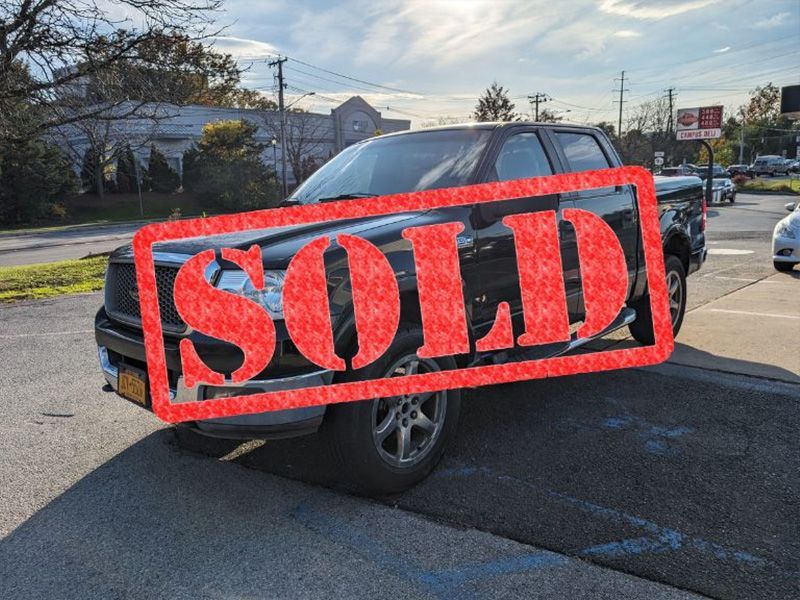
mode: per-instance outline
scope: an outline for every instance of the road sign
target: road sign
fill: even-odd
[[[662,157],[662,159],[665,155],[665,152],[661,151],[657,151],[653,153],[655,157]]]
[[[661,156],[656,156],[654,162],[655,165],[658,166],[663,166],[664,162],[664,158]]]
[[[690,140],[713,139],[721,137],[721,132],[723,112],[723,106],[710,106],[708,107],[699,107],[678,109],[676,124],[677,122],[676,134],[677,140]]]

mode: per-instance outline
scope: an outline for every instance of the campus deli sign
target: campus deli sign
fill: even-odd
[[[723,110],[723,106],[709,106],[707,107],[683,108],[677,110],[676,129],[676,136],[678,141],[709,139],[715,139],[721,137]]]
[[[328,203],[272,209],[201,219],[147,225],[136,233],[133,243],[153,412],[165,422],[179,422],[501,383],[654,364],[665,360],[674,349],[654,184],[650,172],[636,166]],[[386,215],[464,205],[471,205],[630,184],[636,188],[656,345],[472,367],[388,378],[182,403],[171,403],[152,245],[177,239]],[[377,360],[393,341],[401,314],[397,280],[385,256],[371,242],[357,236],[340,234],[334,240],[322,234],[297,251],[287,269],[283,293],[285,326],[295,346],[310,362],[334,372],[346,370],[346,362],[334,349],[323,254],[334,242],[345,249],[348,258],[358,349],[350,364],[357,370]],[[269,314],[255,301],[213,287],[204,277],[205,268],[217,257],[211,248],[193,256],[181,268],[175,280],[175,303],[180,316],[195,330],[238,346],[245,356],[241,366],[228,377],[207,367],[187,337],[179,343],[185,385],[238,385],[256,376],[269,364],[275,349],[275,327]],[[524,318],[524,333],[514,340],[508,304],[502,302],[489,333],[474,342],[476,351],[483,352],[569,341],[570,333],[555,210],[509,215],[502,222],[513,231]],[[464,225],[455,222],[406,228],[401,234],[411,245],[415,264],[424,343],[416,352],[421,357],[440,357],[470,352],[456,238]],[[565,209],[562,216],[575,228],[582,276],[586,316],[576,335],[589,338],[605,330],[623,308],[627,290],[627,268],[617,236],[601,218],[582,209]],[[221,257],[244,270],[257,290],[265,287],[260,247],[254,246],[247,250],[221,248]]]

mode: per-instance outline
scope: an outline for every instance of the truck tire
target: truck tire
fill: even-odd
[[[795,264],[790,262],[785,262],[773,261],[774,268],[778,271],[783,272],[787,272],[792,270]]]
[[[461,390],[449,390],[440,392],[344,403],[329,406],[320,432],[330,450],[333,459],[350,488],[361,493],[382,495],[402,492],[425,478],[437,464],[456,433],[460,408]],[[457,366],[453,358],[420,359],[415,352],[424,343],[421,328],[402,324],[394,342],[381,359],[362,369],[346,373],[337,381],[355,381],[453,369]]]
[[[684,267],[680,259],[673,255],[665,254],[665,269],[667,281],[667,290],[670,302],[670,309],[672,321],[673,336],[678,336],[686,310],[686,276]],[[655,343],[652,315],[650,307],[650,297],[648,293],[630,306],[635,309],[637,314],[636,320],[628,326],[630,332],[634,339],[644,345],[651,345]]]

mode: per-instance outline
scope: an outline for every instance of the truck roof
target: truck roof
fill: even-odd
[[[586,125],[567,123],[549,123],[530,121],[516,121],[510,122],[501,121],[497,122],[471,122],[456,124],[452,124],[426,128],[396,132],[383,135],[379,137],[392,137],[419,134],[427,132],[440,131],[473,129],[492,130],[534,126],[539,127],[555,127],[567,129],[574,129],[584,131],[597,131],[605,134],[602,130],[596,127]]]

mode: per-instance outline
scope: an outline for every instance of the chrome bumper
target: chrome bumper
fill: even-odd
[[[246,438],[269,437],[285,437],[289,435],[298,435],[315,430],[320,424],[325,412],[326,406],[314,406],[296,409],[242,415],[198,421],[193,424],[201,432],[222,437]],[[289,377],[261,380],[251,380],[242,384],[231,384],[223,387],[199,385],[192,389],[186,387],[182,376],[178,376],[176,389],[170,389],[170,400],[174,403],[200,401],[227,396],[246,395],[263,392],[285,390],[326,385],[331,383],[333,372],[324,370]],[[108,384],[117,392],[119,369],[111,360],[106,346],[98,346],[98,356],[103,374]]]

